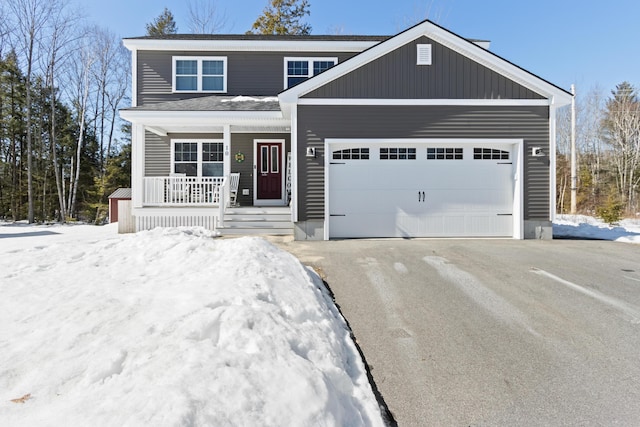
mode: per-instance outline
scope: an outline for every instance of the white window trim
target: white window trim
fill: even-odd
[[[284,90],[288,89],[288,61],[306,61],[308,64],[308,75],[306,76],[307,80],[309,78],[314,77],[313,72],[313,61],[321,61],[325,62],[332,61],[334,62],[334,66],[338,64],[338,57],[285,57],[283,66],[284,72]],[[305,76],[294,76],[297,77],[305,77]]]
[[[175,170],[175,143],[197,143],[197,178],[202,178],[202,169],[203,159],[202,152],[202,143],[220,143],[225,144],[223,139],[171,139],[171,147],[170,174]],[[226,168],[224,160],[220,161],[207,163],[221,163],[223,166],[223,172],[222,176],[226,176]],[[224,144],[223,148],[224,151]]]
[[[227,93],[227,57],[213,56],[172,56],[172,92],[177,93]],[[223,89],[218,91],[202,90],[202,81],[203,77],[202,68],[202,62],[207,60],[215,60],[223,62]],[[176,64],[178,60],[193,61],[197,61],[197,90],[177,90],[176,85]]]

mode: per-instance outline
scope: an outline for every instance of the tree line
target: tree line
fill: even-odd
[[[603,90],[596,86],[582,93],[579,89],[576,96],[576,115],[577,193],[577,213],[599,216],[614,222],[623,216],[636,217],[640,212],[640,101],[637,88],[628,82],[621,82],[606,96]],[[571,176],[570,153],[570,135],[571,123],[570,110],[567,106],[558,112],[557,133],[557,204],[559,213],[568,213],[570,208]]]
[[[118,110],[129,105],[131,71],[129,54],[118,37],[106,28],[85,24],[69,0],[5,0],[0,6],[0,219],[32,222],[79,220],[101,222],[107,217],[107,196],[119,187],[129,187],[131,162],[130,125],[119,121]],[[263,33],[302,34],[310,32],[310,26],[298,22],[308,13],[308,0],[269,0],[268,6],[251,31]],[[226,16],[217,9],[215,0],[188,0],[188,20],[191,33],[214,33],[224,29]],[[166,8],[155,20],[147,25],[147,35],[177,33],[172,13]]]
[[[6,0],[0,12],[0,218],[33,222],[76,219],[100,222],[106,215],[106,197],[118,186],[130,186],[130,146],[127,126],[119,133],[118,109],[129,103],[130,79],[129,55],[118,37],[107,29],[92,25],[86,25],[78,18],[79,14],[66,0]]]

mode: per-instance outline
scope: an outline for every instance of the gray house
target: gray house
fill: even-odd
[[[133,140],[132,201],[137,230],[159,226],[200,225],[223,232],[293,232],[297,240],[361,237],[473,237],[550,238],[555,205],[555,110],[570,103],[572,94],[489,52],[486,42],[467,40],[427,20],[393,37],[361,36],[325,36],[179,35],[125,39],[123,44],[133,52],[133,107],[121,111],[121,117],[132,122]]]

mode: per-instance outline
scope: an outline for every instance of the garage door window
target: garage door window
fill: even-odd
[[[509,160],[510,154],[508,151],[501,150],[497,149],[485,148],[479,148],[475,147],[474,150],[474,160]]]
[[[463,149],[459,148],[429,147],[427,150],[427,160],[463,160]]]
[[[380,148],[380,160],[416,160],[416,148]]]
[[[333,160],[369,160],[369,148],[352,148],[350,149],[346,149],[335,151],[333,153]]]

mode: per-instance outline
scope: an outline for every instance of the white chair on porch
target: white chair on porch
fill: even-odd
[[[239,184],[240,173],[230,173],[229,189],[230,205],[232,206],[236,206],[237,200],[237,195]]]
[[[190,187],[186,181],[186,173],[170,173],[169,192],[169,201],[173,203],[184,203],[188,202],[189,196],[188,192]]]

